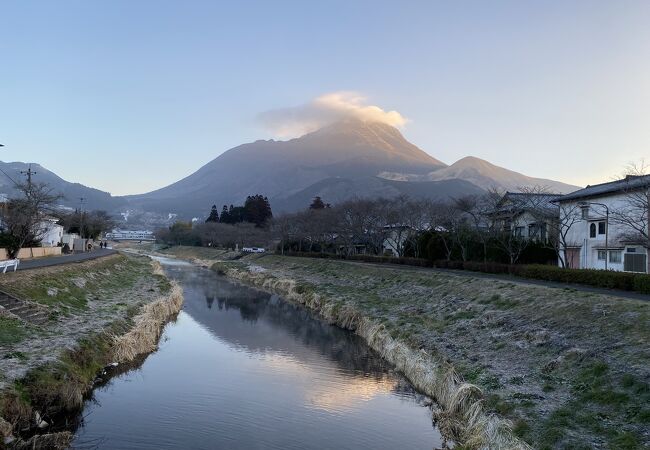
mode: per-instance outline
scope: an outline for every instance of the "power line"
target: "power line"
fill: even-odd
[[[19,184],[18,183],[2,169],[0,167],[0,172],[1,172],[15,185]],[[4,147],[4,144],[0,144],[0,147]]]

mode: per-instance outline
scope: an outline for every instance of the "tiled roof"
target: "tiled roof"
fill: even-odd
[[[562,196],[557,194],[537,193],[513,192],[506,192],[503,200],[511,200],[516,203],[521,207],[531,207],[535,208],[539,207],[556,208],[552,202]]]
[[[615,192],[633,190],[650,187],[650,175],[644,175],[640,176],[628,176],[625,178],[620,180],[589,186],[583,189],[561,196],[557,201],[561,202],[571,200],[590,197],[595,197]]]

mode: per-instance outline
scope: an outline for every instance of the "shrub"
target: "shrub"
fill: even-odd
[[[633,287],[635,291],[646,294],[650,294],[650,275],[637,275],[634,280]]]

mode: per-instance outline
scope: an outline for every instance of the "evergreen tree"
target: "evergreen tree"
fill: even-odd
[[[213,205],[211,209],[210,215],[208,217],[205,222],[208,223],[215,223],[219,222],[219,216],[218,211],[216,205]]]
[[[224,223],[230,223],[230,219],[228,209],[226,205],[223,205],[221,216],[221,222]]]
[[[309,207],[310,210],[318,210],[323,209],[326,207],[324,202],[323,201],[320,196],[316,196]]]
[[[253,223],[258,227],[264,226],[268,220],[272,218],[272,211],[267,197],[257,194],[259,195],[248,196],[243,208],[244,212],[244,220],[248,222]]]
[[[240,223],[245,221],[245,214],[244,207],[242,206],[237,206],[233,208],[232,213],[232,223]]]

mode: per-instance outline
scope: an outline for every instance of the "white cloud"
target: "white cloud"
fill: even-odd
[[[258,115],[258,121],[275,135],[282,138],[301,136],[306,133],[313,131],[345,118],[356,118],[366,121],[381,122],[392,126],[401,127],[405,125],[408,120],[396,111],[386,111],[376,105],[368,105],[365,97],[355,92],[342,91],[322,95],[305,104],[294,107],[281,108],[267,111]]]

